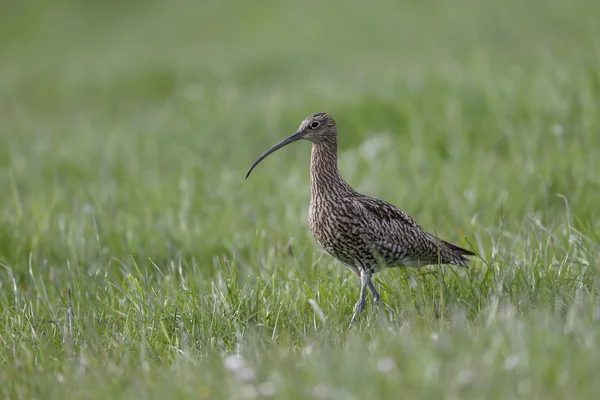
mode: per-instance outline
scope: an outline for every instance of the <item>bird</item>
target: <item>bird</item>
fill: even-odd
[[[308,213],[308,220],[311,233],[324,250],[350,269],[360,280],[361,285],[359,298],[353,307],[351,326],[365,307],[367,290],[371,292],[375,306],[381,307],[380,296],[372,282],[372,276],[384,267],[419,267],[436,264],[448,264],[469,268],[467,256],[474,256],[473,252],[441,239],[425,230],[407,213],[386,201],[358,193],[342,177],[338,168],[338,139],[336,123],[330,113],[318,112],[305,117],[296,132],[273,146],[256,159],[247,172],[245,179],[249,177],[254,168],[269,155],[289,144],[301,140],[312,141],[310,165],[310,201]]]

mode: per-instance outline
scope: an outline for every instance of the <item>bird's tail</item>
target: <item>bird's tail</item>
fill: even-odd
[[[476,255],[475,253],[471,251],[458,246],[449,242],[444,241],[442,240],[443,243],[452,251],[461,255],[470,256]]]
[[[472,256],[477,255],[471,251],[451,243],[442,240],[442,242],[446,248],[450,252],[449,257],[449,261],[453,264],[469,268],[468,264],[469,260],[466,256]]]

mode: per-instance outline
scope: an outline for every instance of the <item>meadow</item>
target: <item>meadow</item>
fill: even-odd
[[[600,3],[591,0],[407,2],[388,1],[162,1],[3,0],[0,20],[0,394],[6,399],[188,399],[368,399],[508,399],[597,398],[600,394],[600,267]],[[308,230],[310,143],[296,143],[270,156],[244,181],[246,170],[264,150],[296,130],[303,117],[318,110],[331,113],[338,123],[339,170],[357,191],[390,201],[414,217],[425,229],[478,253],[469,270],[446,266],[382,271],[374,279],[383,301],[383,317],[369,304],[353,330],[348,326],[360,285],[355,276],[321,249]]]

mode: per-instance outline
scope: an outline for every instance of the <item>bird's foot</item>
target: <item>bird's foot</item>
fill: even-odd
[[[381,301],[379,296],[374,297],[374,306],[379,309],[381,309],[382,305],[381,306]]]
[[[359,299],[355,305],[354,307],[352,320],[351,321],[351,325],[353,325],[355,323],[358,316],[364,309],[366,304],[366,301],[363,299]]]
[[[372,290],[373,294],[374,313],[378,313],[379,315],[379,320],[384,326],[388,324],[388,320],[387,315],[384,310],[383,304],[380,297],[378,292],[376,290]]]

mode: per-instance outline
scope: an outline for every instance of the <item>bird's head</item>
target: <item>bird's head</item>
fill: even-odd
[[[246,174],[246,179],[255,167],[270,154],[291,143],[303,139],[308,140],[316,144],[329,140],[335,139],[336,135],[336,125],[334,120],[328,113],[319,112],[310,115],[303,120],[296,132],[272,147],[264,153],[255,161]]]

